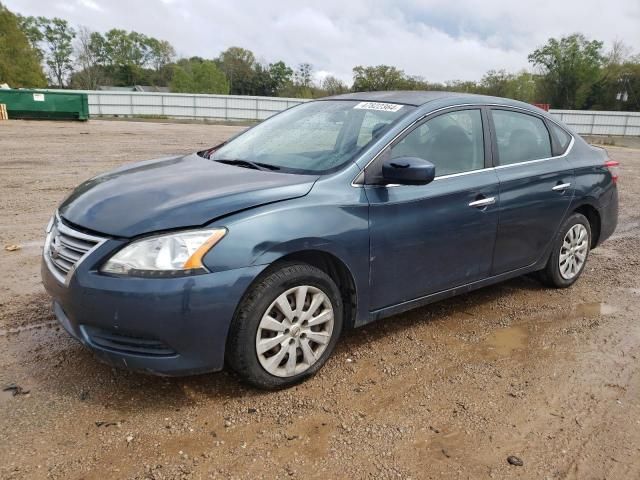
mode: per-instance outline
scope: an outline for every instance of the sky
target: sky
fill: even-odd
[[[526,56],[549,39],[581,31],[589,38],[604,41],[606,49],[616,40],[624,41],[635,53],[640,53],[640,0],[512,0],[508,1],[486,0],[317,0],[313,2],[300,0],[0,0],[12,11],[26,15],[57,16],[100,32],[113,28],[133,30],[171,42],[179,56],[197,56],[212,58],[231,45],[251,49],[259,60],[268,63],[282,60],[292,66],[305,62],[312,64],[317,80],[329,74],[351,83],[353,66],[386,64],[396,66],[410,75],[418,75],[429,81],[478,80],[489,70],[517,71],[531,68]]]

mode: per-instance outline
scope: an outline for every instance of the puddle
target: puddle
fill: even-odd
[[[502,356],[508,356],[516,352],[527,348],[529,333],[526,327],[522,326],[510,326],[510,327],[499,329],[494,331],[487,337],[483,340],[482,345],[487,352],[493,355]],[[576,305],[572,307],[571,313],[566,319],[571,319],[577,317],[596,317],[606,315],[611,315],[620,309],[606,302],[591,302]],[[553,318],[557,318],[555,314]]]
[[[580,304],[574,307],[574,311],[579,315],[590,316],[609,315],[615,313],[617,310],[617,308],[609,304],[602,302],[594,302],[592,303],[588,303]]]
[[[484,344],[493,352],[501,356],[507,356],[515,351],[524,349],[527,344],[528,333],[525,328],[518,326],[513,326],[497,330],[494,332],[484,340]]]

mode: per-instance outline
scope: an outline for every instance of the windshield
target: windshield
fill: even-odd
[[[389,103],[333,100],[305,103],[285,111],[265,121],[232,140],[209,155],[212,160],[233,163],[240,165],[253,165],[286,172],[320,174],[335,171],[350,161],[371,142],[378,138],[399,118],[416,107]]]

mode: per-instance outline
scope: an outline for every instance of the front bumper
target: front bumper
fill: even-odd
[[[44,260],[41,268],[43,284],[48,293],[53,297],[54,311],[59,322],[70,334],[95,353],[98,358],[111,365],[161,375],[187,375],[219,370],[223,367],[226,338],[236,308],[247,288],[265,266],[255,266],[188,277],[155,279],[119,277],[100,274],[95,267],[96,259],[110,247],[106,245],[82,261],[66,286],[55,277]]]

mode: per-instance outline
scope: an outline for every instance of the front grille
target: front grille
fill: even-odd
[[[85,325],[81,327],[88,340],[93,344],[104,349],[125,353],[150,356],[174,356],[177,352],[163,342],[155,339],[112,331]]]
[[[88,252],[104,241],[104,239],[82,233],[63,224],[59,217],[56,214],[45,244],[44,253],[45,259],[51,271],[61,283],[66,283],[72,272]]]

